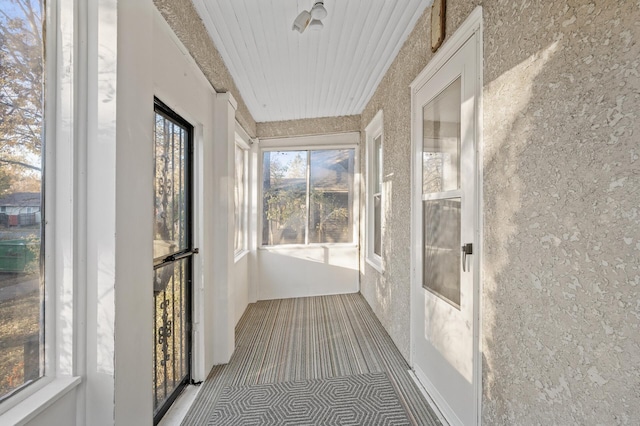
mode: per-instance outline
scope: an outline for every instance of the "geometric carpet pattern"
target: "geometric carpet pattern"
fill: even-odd
[[[409,365],[360,293],[261,301],[249,305],[236,327],[236,348],[228,364],[214,366],[206,380],[200,386],[200,390],[182,422],[182,426],[200,426],[208,424],[228,388],[241,388],[273,383],[302,382],[375,373],[386,373],[400,404],[406,412],[409,424],[421,426],[437,426],[441,424],[413,380]]]
[[[259,425],[264,426],[297,425],[357,426],[364,425],[411,425],[386,374],[382,373],[364,374],[295,382],[285,382],[225,388],[208,423],[213,426]]]

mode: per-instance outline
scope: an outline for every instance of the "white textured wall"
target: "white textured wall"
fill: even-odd
[[[234,261],[233,302],[234,300],[234,327],[238,323],[245,311],[249,303],[252,302],[250,293],[249,270],[251,263],[249,254],[246,254],[236,261]]]
[[[115,385],[113,395],[114,424],[118,425],[135,423],[151,424],[153,412],[151,386],[153,375],[152,357],[153,345],[153,301],[152,297],[153,267],[152,259],[153,223],[150,219],[153,215],[153,111],[152,59],[153,5],[150,0],[132,2],[112,2],[117,11],[117,79],[115,83],[116,131],[114,140],[99,140],[115,145],[115,191],[113,199],[100,192],[92,196],[106,196],[100,207],[114,204],[115,218],[115,253],[106,253],[111,247],[97,246],[98,264],[102,275],[112,254],[115,258],[114,293],[114,330],[109,330],[101,323],[102,315],[98,312],[98,346],[101,342],[100,333],[106,332],[114,337],[113,360]],[[111,401],[100,400],[100,395],[95,395],[90,409],[107,411]],[[110,420],[98,421],[88,409],[86,420],[88,424],[113,424]],[[94,178],[108,180],[110,175],[101,175]],[[108,299],[106,294],[98,293],[98,299]],[[98,347],[98,362],[101,358],[100,353],[103,348]],[[91,389],[95,383],[87,382],[87,388]],[[97,222],[89,226],[101,226]],[[98,99],[103,102],[110,99]]]
[[[212,285],[213,263],[219,248],[213,234],[212,213],[215,209],[213,186],[209,183],[214,180],[214,168],[210,166],[213,161],[214,117],[214,107],[215,93],[202,73],[197,67],[161,15],[156,10],[153,22],[153,94],[174,111],[194,126],[194,247],[198,247],[200,252],[194,259],[193,301],[194,305],[193,318],[197,326],[193,337],[194,353],[193,375],[195,380],[204,380],[213,364],[215,345],[214,339],[215,331],[214,309],[206,308],[206,301],[214,299],[215,290]]]
[[[447,32],[451,35],[478,3],[484,7],[484,217],[485,221],[483,303],[484,384],[483,421],[487,424],[636,424],[640,423],[640,298],[638,294],[640,242],[640,146],[638,142],[640,101],[640,25],[640,4],[626,1],[581,2],[447,1]],[[410,93],[407,86],[432,56],[429,49],[429,10],[421,19],[362,115],[362,129],[381,107],[385,115],[385,180],[389,187],[384,255],[388,266],[382,277],[367,265],[361,275],[363,293],[405,356],[409,353],[409,229]]]
[[[77,396],[76,392],[69,392],[61,397],[48,407],[42,412],[26,423],[29,426],[40,426],[61,425],[71,426],[76,424],[76,400]]]
[[[488,4],[485,43],[485,279],[484,287],[485,395],[485,418],[497,423],[616,424],[640,424],[640,299],[638,295],[640,242],[640,170],[637,116],[640,110],[639,4],[626,1],[531,3],[523,12],[509,2]]]
[[[358,270],[358,252],[357,247],[349,245],[328,245],[314,245],[306,247],[273,247],[258,249],[257,254],[257,271],[258,300],[265,300],[353,293],[357,293],[359,289]]]

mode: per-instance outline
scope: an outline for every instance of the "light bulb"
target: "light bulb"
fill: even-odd
[[[311,15],[314,20],[319,20],[324,19],[327,15],[327,11],[323,4],[323,1],[319,1],[314,4],[314,5],[311,10]]]
[[[323,28],[323,24],[320,20],[314,19],[310,22],[309,27],[310,29],[316,31],[318,31],[322,29]]]

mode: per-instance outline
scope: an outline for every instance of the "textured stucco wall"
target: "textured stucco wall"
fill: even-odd
[[[472,1],[447,0],[447,31],[450,36],[477,4],[484,6],[484,187],[483,376],[483,421],[487,424],[640,424],[640,299],[637,288],[640,283],[640,142],[640,75],[640,3],[628,1],[601,1],[515,2],[503,0]],[[382,276],[362,261],[362,291],[405,357],[409,352],[409,307],[410,93],[408,85],[429,60],[429,10],[422,17],[362,115],[362,130],[378,110],[383,108],[385,129],[384,168],[387,198],[384,255],[387,267]]]
[[[361,264],[361,292],[368,302],[404,356],[409,360],[410,320],[410,245],[411,201],[410,197],[411,167],[411,120],[410,83],[424,67],[430,54],[429,40],[427,36],[429,12],[428,7],[410,35],[362,113],[361,131],[362,137],[360,158],[364,160],[366,156],[365,129],[379,110],[383,109],[383,163],[384,232],[382,236],[382,251],[384,274],[380,273],[362,259]],[[361,254],[365,255],[365,224],[361,223]],[[362,177],[366,172],[365,161],[361,161]],[[364,203],[366,196],[363,192],[361,199]],[[366,179],[361,179],[363,190]],[[366,217],[363,209],[361,217]]]
[[[485,130],[485,281],[484,285],[485,393],[485,418],[495,423],[590,424],[640,424],[640,299],[638,295],[640,242],[640,145],[638,137],[640,130],[640,43],[640,3],[627,1],[530,2],[524,11],[511,2],[491,2],[486,5],[484,116]]]
[[[238,103],[236,118],[251,137],[256,137],[256,123],[243,100],[220,54],[208,34],[205,26],[190,0],[153,0],[155,5],[194,59],[209,81],[217,92],[230,92]]]
[[[276,138],[296,136],[325,134],[334,133],[353,132],[360,131],[361,119],[360,115],[354,115],[350,116],[329,117],[295,120],[257,123],[257,136],[260,138]]]

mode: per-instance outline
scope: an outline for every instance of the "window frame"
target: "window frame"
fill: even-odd
[[[351,132],[325,135],[305,136],[283,138],[261,139],[258,160],[258,202],[257,239],[258,249],[262,250],[299,249],[321,247],[350,247],[357,246],[360,226],[359,217],[359,201],[360,175],[358,171],[359,157],[359,133]],[[354,149],[353,192],[352,208],[353,234],[350,242],[334,242],[289,244],[269,245],[263,244],[262,237],[264,223],[263,222],[264,202],[263,204],[264,191],[262,178],[264,171],[263,157],[265,152],[282,151],[300,151],[339,150]],[[307,170],[307,174],[311,171]]]
[[[43,375],[32,383],[9,394],[0,404],[0,423],[12,424],[27,421],[45,410],[55,401],[81,384],[81,378],[76,376],[78,357],[75,342],[82,330],[77,327],[76,316],[81,308],[75,284],[78,272],[75,258],[81,249],[81,241],[86,232],[77,222],[86,207],[86,199],[78,193],[81,184],[78,176],[84,167],[81,159],[86,151],[83,145],[76,142],[86,130],[88,125],[78,118],[84,109],[79,103],[83,102],[81,94],[70,98],[67,93],[74,93],[80,90],[77,81],[86,71],[75,57],[76,41],[83,30],[78,21],[78,8],[85,10],[85,5],[75,0],[45,0],[44,5],[44,27],[45,64],[43,70],[44,90],[44,132],[42,154],[42,189],[43,194],[42,211],[43,237],[41,243],[44,247],[44,270],[40,278],[44,281],[44,292],[41,300],[44,312],[42,316],[41,332],[44,336]],[[69,202],[56,202],[65,199]]]
[[[235,172],[236,168],[235,153],[236,147],[241,149],[244,154],[243,162],[244,172],[244,182],[243,201],[241,205],[241,224],[243,231],[241,247],[237,249],[234,248],[234,262],[237,262],[245,256],[249,251],[249,234],[250,228],[249,223],[250,181],[249,158],[252,141],[244,129],[236,122],[236,128],[234,146],[234,159],[233,163],[234,177],[234,192],[235,190],[235,183],[237,175]],[[234,247],[235,246],[237,223],[234,228]],[[234,206],[234,224],[235,222],[235,204]]]
[[[384,270],[383,254],[384,246],[383,236],[384,234],[385,220],[384,214],[385,206],[384,185],[383,181],[384,173],[384,141],[383,110],[379,110],[370,122],[365,129],[366,147],[365,145],[366,154],[365,217],[366,215],[365,236],[365,258],[366,262],[379,272],[383,274]],[[374,196],[380,195],[380,227],[376,230],[375,221]],[[374,248],[376,232],[380,234],[380,255],[376,254]],[[376,164],[376,139],[380,138],[380,156],[379,160],[380,170],[378,170],[378,164]],[[376,175],[380,177],[380,192],[375,192]]]
[[[45,188],[45,182],[50,180],[48,163],[53,153],[47,141],[56,136],[48,129],[52,121],[51,110],[46,103],[43,103],[42,114],[42,142],[40,159],[42,165],[41,176],[41,187],[40,262],[39,285],[41,289],[39,301],[40,307],[39,318],[40,322],[38,330],[40,337],[40,355],[39,360],[43,375],[29,383],[24,383],[6,394],[0,395],[0,416],[7,411],[43,387],[51,381],[47,374],[54,365],[49,343],[55,336],[48,332],[51,322],[56,320],[48,315],[50,308],[49,298],[51,278],[49,256],[54,247],[50,244],[51,226],[51,210],[47,206],[50,199],[48,195],[54,188]],[[52,1],[45,1],[43,5],[42,13],[44,17],[42,24],[44,52],[50,52],[51,40],[46,33],[53,33],[49,30],[52,20]],[[52,92],[49,87],[52,68],[47,56],[55,58],[55,54],[45,55],[42,78],[44,86],[43,95],[44,99],[50,99]],[[19,213],[22,214],[24,208],[19,208]],[[31,208],[26,208],[25,212],[29,212]]]

